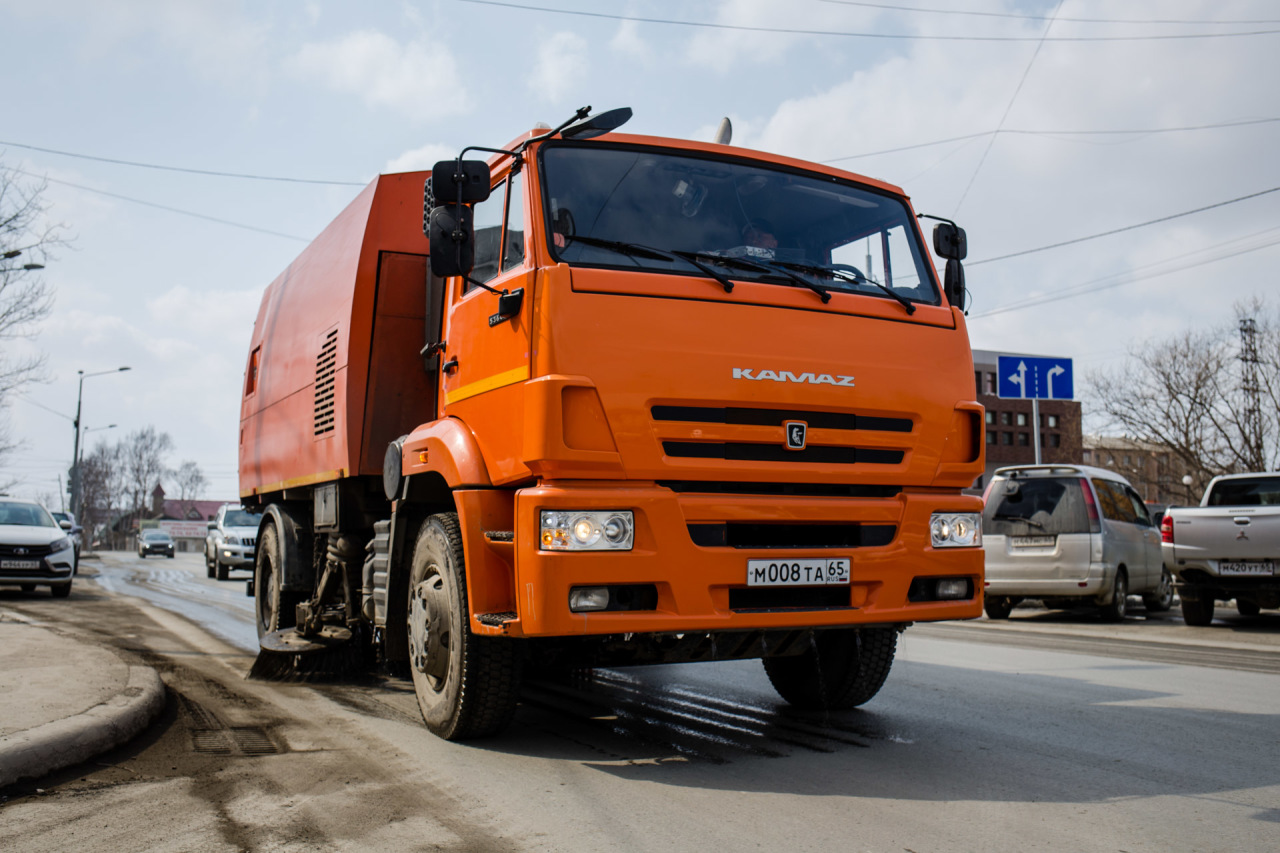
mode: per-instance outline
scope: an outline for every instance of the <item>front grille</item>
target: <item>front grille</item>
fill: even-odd
[[[779,444],[747,443],[664,441],[663,448],[666,456],[682,458],[719,459],[734,461],[775,462],[822,464],[900,464],[904,456],[904,451],[884,449],[810,445],[800,450],[791,450]]]
[[[52,548],[48,545],[29,545],[25,546],[13,545],[0,545],[0,558],[31,559],[38,559],[53,553]]]
[[[775,611],[851,609],[850,586],[816,586],[812,587],[764,587],[730,588],[729,593],[729,608],[738,612],[771,612]]]
[[[912,420],[905,418],[890,418],[831,412],[734,407],[660,406],[652,406],[651,412],[654,419],[660,421],[719,423],[730,425],[747,425],[780,426],[789,421],[805,421],[811,428],[824,429],[912,432]]]
[[[799,548],[853,548],[886,546],[892,542],[896,532],[896,525],[847,523],[759,523],[728,522],[724,523],[690,523],[688,527],[691,538],[696,545],[703,547],[727,547],[741,549]]]
[[[658,481],[657,485],[677,493],[817,497],[889,498],[900,494],[902,486],[887,485],[752,482],[672,480],[668,481]]]

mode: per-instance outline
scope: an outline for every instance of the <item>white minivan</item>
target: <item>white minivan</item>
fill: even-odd
[[[985,557],[985,611],[990,619],[1004,619],[1023,598],[1041,599],[1050,609],[1091,602],[1106,621],[1121,621],[1126,614],[1128,594],[1140,594],[1148,611],[1168,611],[1173,599],[1172,579],[1163,566],[1160,534],[1141,499],[1124,477],[1107,470],[1081,465],[1036,465],[998,468],[985,492],[982,528]]]

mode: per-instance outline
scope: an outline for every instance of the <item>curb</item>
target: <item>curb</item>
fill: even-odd
[[[127,685],[120,693],[78,715],[48,723],[0,739],[0,789],[22,779],[37,778],[59,769],[80,763],[129,741],[145,729],[165,707],[165,688],[156,671],[148,666],[130,665]]]

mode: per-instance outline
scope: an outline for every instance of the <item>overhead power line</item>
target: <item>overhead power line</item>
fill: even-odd
[[[1280,122],[1280,116],[1267,118],[1253,119],[1187,126],[1156,128],[1076,130],[996,129],[937,140],[827,159],[820,162],[832,163],[935,146],[993,135],[1072,136],[1103,135],[1144,135],[1185,132],[1249,126]]]
[[[1278,186],[1239,197],[1193,209],[1126,226],[1068,240],[985,259],[969,262],[970,267],[1027,255],[1088,241],[1165,222],[1214,209],[1219,208],[1280,191],[1280,186]]]
[[[0,141],[0,145],[79,159],[133,167],[218,177],[309,184],[341,186],[364,186],[364,184],[355,182],[297,178],[278,176],[270,176],[171,166],[84,154],[7,141]]]
[[[898,12],[971,16],[1036,21],[1049,20],[1052,16],[999,12],[915,7],[883,3],[861,2],[861,0],[818,0],[830,4],[888,10]],[[1057,16],[1056,20],[1067,23],[1083,23],[1137,25],[1261,25],[1280,23],[1280,19],[1240,20],[1180,19],[1129,19],[1065,17]]]
[[[39,175],[19,169],[13,169],[16,173],[81,190],[149,207],[242,229],[302,242],[309,242],[307,238],[302,237],[207,215],[198,212],[181,209],[70,182]]]
[[[548,7],[495,0],[456,0],[458,2],[546,13],[641,23],[764,33],[774,35],[780,34],[891,40],[909,40],[975,42],[1039,42],[1042,38],[1035,36],[974,36],[836,31],[741,25],[658,18]],[[1042,39],[1048,42],[1118,42],[1164,40],[1177,40],[1245,37],[1280,34],[1280,29],[1237,31],[1235,32],[1163,34],[1123,36],[1061,36]]]

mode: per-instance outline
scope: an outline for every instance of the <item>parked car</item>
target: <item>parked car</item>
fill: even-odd
[[[52,517],[60,524],[65,521],[70,524],[69,535],[72,541],[74,550],[75,562],[77,569],[82,547],[82,528],[77,522],[73,514],[65,511],[51,511]]]
[[[253,571],[254,565],[259,517],[234,504],[227,504],[219,508],[213,521],[209,522],[209,532],[206,539],[205,557],[208,577],[226,580],[231,569],[246,569]]]
[[[986,614],[993,619],[1007,618],[1014,606],[1024,598],[1040,599],[1050,608],[1090,602],[1107,621],[1122,621],[1127,611],[1127,596],[1139,593],[1149,611],[1167,611],[1173,602],[1172,576],[1164,569],[1160,536],[1143,502],[1125,478],[1108,470],[1080,465],[1043,465],[998,468],[986,492],[983,520],[983,543],[986,560]]]
[[[74,547],[70,537],[70,522],[57,522],[44,507],[36,503],[0,498],[0,585],[17,586],[30,593],[40,585],[49,585],[53,597],[64,598],[70,594],[75,565]]]
[[[142,531],[138,538],[138,554],[140,558],[144,558],[150,554],[161,554],[174,559],[176,548],[174,541],[167,531],[156,529]]]
[[[1216,477],[1209,483],[1199,506],[1172,508],[1161,526],[1165,567],[1176,575],[1184,621],[1189,625],[1202,626],[1212,623],[1216,601],[1234,601],[1241,616],[1257,616],[1262,609],[1280,608],[1280,474],[1260,472]]]

